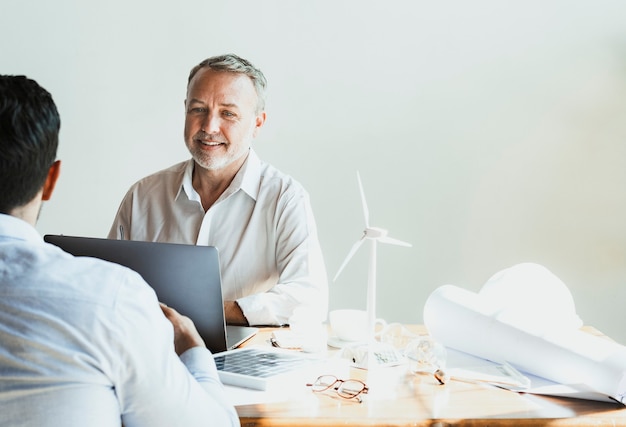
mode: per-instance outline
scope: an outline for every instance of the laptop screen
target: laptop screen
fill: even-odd
[[[90,256],[123,265],[139,273],[155,291],[160,301],[191,318],[207,346],[214,354],[228,349],[224,316],[219,258],[218,251],[216,247],[179,244],[105,239],[56,235],[45,235],[44,240],[57,246],[67,252],[76,256]]]

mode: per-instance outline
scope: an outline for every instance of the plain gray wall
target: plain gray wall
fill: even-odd
[[[449,282],[476,291],[493,273],[517,263],[531,261],[545,265],[571,288],[580,317],[621,342],[626,342],[626,147],[626,1],[530,1],[226,1],[196,0],[172,2],[136,1],[0,0],[0,73],[29,75],[52,92],[62,115],[61,149],[62,175],[55,197],[44,206],[39,232],[105,237],[126,188],[143,176],[189,157],[182,139],[186,80],[189,69],[205,57],[230,52],[242,55],[263,69],[269,81],[268,122],[254,145],[260,156],[301,181],[311,194],[329,274],[332,279],[353,242],[361,236],[363,223],[355,173],[360,170],[368,201],[372,225],[388,228],[392,236],[412,242],[412,249],[380,245],[378,261],[378,315],[390,321],[421,323],[424,300],[434,288]],[[331,308],[365,308],[367,250],[362,249],[331,288]]]

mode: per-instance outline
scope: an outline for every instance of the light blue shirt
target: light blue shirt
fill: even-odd
[[[229,186],[214,204],[205,212],[198,194],[192,186],[193,159],[183,162],[144,178],[131,186],[120,206],[108,237],[134,240],[206,245],[216,246],[219,250],[224,300],[237,301],[250,325],[279,325],[288,323],[296,307],[307,306],[320,323],[326,318],[328,303],[328,284],[325,267],[309,196],[300,183],[261,160],[251,149],[248,158]]]
[[[126,426],[223,426],[240,425],[234,408],[224,400],[223,386],[219,380],[212,356],[207,349],[198,347],[188,350],[179,359],[174,350],[172,325],[161,312],[155,293],[137,273],[123,267],[92,258],[74,257],[45,242],[31,225],[15,217],[0,214],[0,426],[88,426],[93,427]]]

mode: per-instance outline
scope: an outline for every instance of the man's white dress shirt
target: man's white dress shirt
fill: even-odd
[[[250,325],[280,325],[286,323],[296,307],[305,306],[318,314],[320,323],[325,319],[328,303],[328,282],[315,222],[308,194],[298,182],[258,158],[254,151],[250,150],[248,158],[229,186],[216,202],[205,213],[198,193],[192,187],[193,159],[180,163],[142,179],[131,187],[122,202],[109,234],[109,238],[216,246],[219,252],[224,300],[236,300]]]
[[[172,325],[163,315],[154,292],[138,274],[121,266],[92,258],[74,257],[45,242],[31,225],[15,217],[0,214],[0,426],[87,426],[94,427],[125,426],[223,426],[240,425],[236,412],[224,399],[223,387],[218,378],[213,358],[206,348],[195,347],[178,357],[174,350]]]

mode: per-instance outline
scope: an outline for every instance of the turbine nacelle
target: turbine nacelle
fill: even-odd
[[[380,228],[376,227],[369,227],[364,230],[364,236],[365,238],[374,239],[378,239],[386,237],[388,235],[388,231],[385,229]]]

